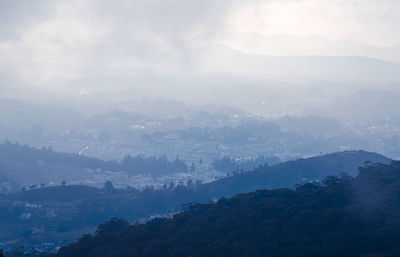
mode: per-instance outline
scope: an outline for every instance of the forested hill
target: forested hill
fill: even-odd
[[[157,189],[150,187],[140,190],[132,188],[121,189],[115,188],[109,182],[103,189],[86,186],[72,185],[43,187],[11,194],[0,198],[0,241],[16,242],[24,245],[34,242],[49,242],[56,238],[67,241],[76,239],[83,234],[82,228],[86,228],[93,232],[97,225],[113,217],[123,217],[131,222],[159,215],[167,215],[181,211],[184,205],[192,202],[207,203],[218,198],[232,196],[238,193],[250,192],[260,189],[273,189],[281,187],[294,188],[296,184],[302,184],[324,178],[329,175],[336,175],[345,172],[355,174],[358,167],[368,165],[374,162],[389,163],[388,159],[380,155],[361,151],[337,153],[298,160],[270,167],[263,167],[257,170],[237,175],[209,184],[180,183],[174,186],[172,185]]]
[[[247,257],[267,256],[274,257],[331,257],[344,256],[348,257],[393,256],[400,256],[400,163],[393,163],[390,165],[376,164],[360,169],[360,174],[355,178],[344,176],[340,178],[328,177],[325,181],[325,185],[308,184],[298,187],[294,190],[285,189],[256,191],[252,193],[238,195],[230,199],[221,199],[215,204],[193,205],[171,219],[155,219],[146,224],[130,225],[120,219],[113,219],[99,226],[94,236],[86,235],[76,243],[62,248],[54,257],[76,257],[115,256],[178,257],[182,256],[205,257],[234,256]]]
[[[309,182],[320,181],[329,176],[337,176],[344,172],[354,177],[357,173],[358,168],[371,163],[377,163],[390,164],[390,159],[378,154],[359,150],[361,151],[348,151],[318,156],[310,158],[291,161],[268,167],[268,166],[258,168],[253,171],[247,172],[223,179],[208,184],[202,185],[201,190],[206,193],[211,197],[232,196],[238,193],[245,193],[261,189],[272,189],[288,187],[292,187],[298,184],[303,184]]]
[[[6,182],[11,184],[15,190],[13,191],[21,190],[21,187],[38,186],[41,184],[48,184],[52,182],[59,185],[63,180],[80,182],[93,180],[93,171],[100,171],[123,172],[131,175],[144,174],[156,177],[170,174],[176,172],[188,172],[188,167],[185,162],[179,159],[169,160],[164,157],[127,156],[121,161],[104,161],[99,159],[82,156],[78,154],[54,152],[51,148],[46,148],[38,149],[22,145],[6,142],[0,145],[0,184]]]

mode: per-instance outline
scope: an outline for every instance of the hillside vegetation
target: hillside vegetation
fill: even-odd
[[[142,219],[147,219],[152,216],[168,215],[181,211],[183,206],[194,202],[201,203],[208,203],[223,197],[228,197],[241,193],[246,193],[261,189],[293,188],[298,184],[321,181],[327,176],[338,175],[344,172],[355,176],[358,167],[369,165],[376,162],[389,163],[388,159],[378,154],[360,151],[336,153],[293,161],[269,167],[263,166],[256,170],[239,174],[207,184],[184,183],[166,185],[162,188],[157,189],[150,187],[140,190],[133,188],[122,189],[114,188],[111,183],[106,183],[103,189],[79,185],[54,186],[34,189],[11,194],[0,198],[0,226],[3,230],[0,234],[0,240],[14,242],[24,245],[29,245],[34,242],[38,243],[57,240],[71,240],[76,239],[83,234],[82,229],[89,231],[94,231],[96,226],[113,217],[120,217],[132,222]],[[65,158],[70,157],[73,163],[79,163],[79,156],[65,154]],[[60,155],[43,150],[46,155]],[[51,158],[45,162],[51,163]],[[31,170],[33,176],[36,170]],[[89,160],[83,157],[82,161]]]
[[[176,215],[171,219],[155,219],[145,224],[130,225],[122,219],[113,219],[99,226],[94,236],[86,235],[77,242],[60,249],[54,257],[129,256],[163,257],[196,256],[235,256],[308,257],[312,256],[325,257],[345,256],[349,257],[386,256],[400,256],[400,163],[395,162],[390,165],[377,164],[360,169],[360,174],[354,179],[348,176],[326,178],[323,185],[317,184],[306,184],[293,190],[286,189],[257,191],[252,193],[238,195],[230,199],[221,199],[215,204],[197,204],[188,207],[186,211]]]

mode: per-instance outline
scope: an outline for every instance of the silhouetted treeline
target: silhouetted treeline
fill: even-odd
[[[176,215],[172,219],[160,218],[154,219],[146,224],[129,225],[125,220],[115,218],[99,226],[95,235],[84,235],[78,242],[62,248],[53,256],[62,257],[126,256],[167,257],[194,256],[203,257],[209,256],[254,257],[261,256],[280,257],[284,256],[297,257],[335,257],[400,256],[400,200],[399,196],[400,174],[400,164],[395,163],[391,165],[373,164],[361,169],[359,175],[354,179],[348,176],[326,178],[323,185],[312,183],[300,186],[295,190],[286,189],[259,191],[253,193],[238,195],[230,199],[223,198],[215,204],[199,204],[189,205],[185,211]]]

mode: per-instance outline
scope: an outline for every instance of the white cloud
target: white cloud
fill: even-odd
[[[190,51],[194,48],[210,44],[222,43],[235,45],[238,39],[242,39],[250,33],[265,35],[275,35],[280,34],[310,36],[319,35],[335,39],[346,38],[381,45],[390,45],[400,42],[400,33],[397,32],[400,25],[400,1],[379,0],[250,0],[246,1],[234,0],[204,0],[200,1],[184,0],[117,0],[113,1],[99,0],[36,1],[4,0],[0,2],[0,68],[22,77],[45,79],[52,76],[79,77],[95,74],[96,67],[101,67],[101,72],[108,69],[112,72],[116,69],[127,70],[137,68],[153,68],[163,71],[183,70],[190,66]],[[245,42],[242,40],[239,47],[249,48],[255,42],[251,39]]]
[[[356,0],[299,0],[297,1],[259,1],[248,4],[238,3],[233,13],[229,16],[230,32],[236,33],[239,38],[241,33],[255,32],[266,35],[280,35],[278,34],[307,36],[314,35],[325,36],[331,38],[340,39],[345,38],[362,41],[366,43],[381,45],[391,45],[400,43],[400,34],[396,33],[400,24],[400,3],[394,1]]]

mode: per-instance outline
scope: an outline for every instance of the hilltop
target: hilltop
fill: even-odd
[[[390,163],[390,159],[376,153],[359,150],[360,151],[348,151],[322,155],[304,159],[300,159],[286,162],[272,166],[261,167],[252,171],[236,175],[203,185],[202,190],[207,192],[214,197],[228,196],[232,196],[239,193],[244,193],[254,191],[260,189],[267,189],[288,188],[293,187],[298,184],[303,184],[309,182],[319,182],[328,176],[339,176],[342,172],[352,176],[358,175],[358,168],[369,163],[382,163],[386,164]]]

